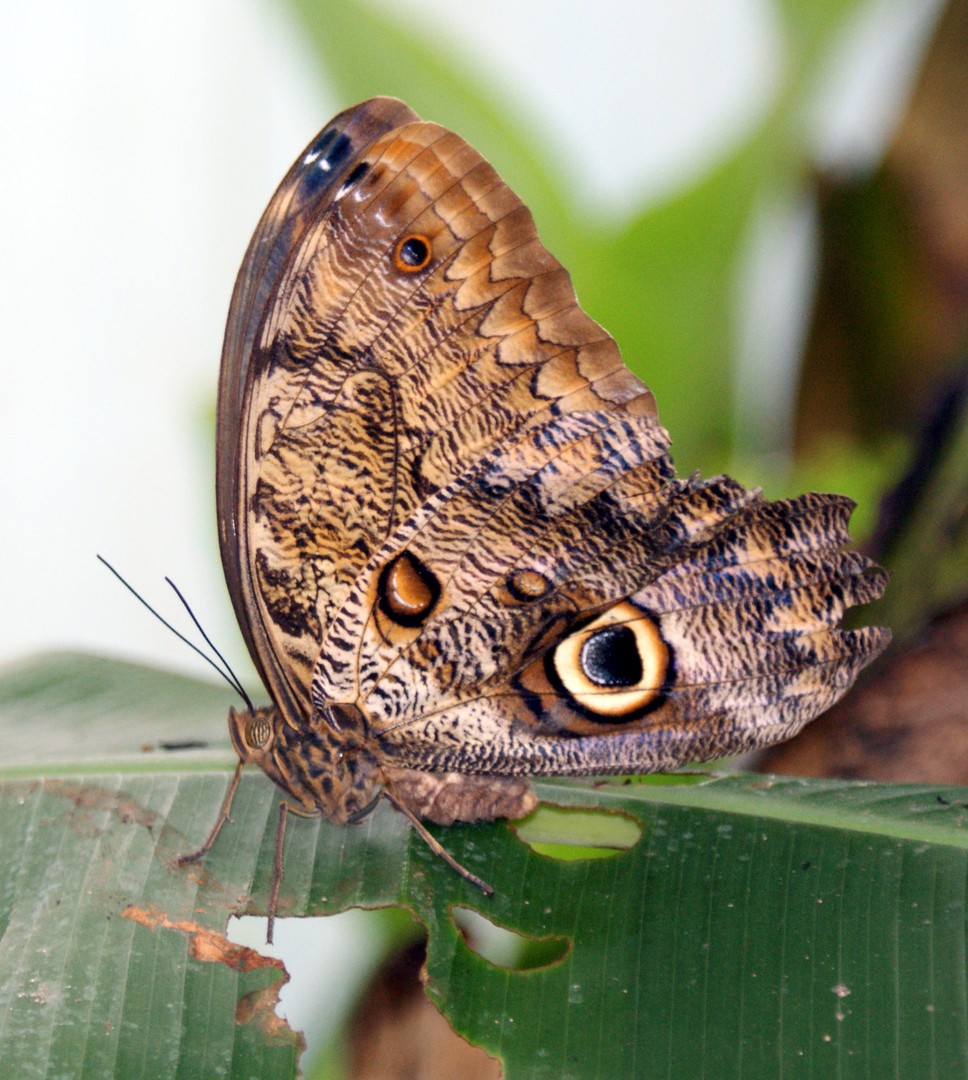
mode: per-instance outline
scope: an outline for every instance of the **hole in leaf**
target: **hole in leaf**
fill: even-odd
[[[635,845],[641,837],[642,825],[634,816],[619,812],[560,807],[541,803],[536,810],[521,822],[511,824],[519,839],[539,854],[566,861],[609,857],[620,854]]]
[[[508,970],[521,971],[552,966],[565,958],[571,950],[571,942],[569,938],[556,936],[536,937],[526,935],[496,924],[473,909],[457,906],[451,909],[451,917],[470,949],[494,965]]]
[[[503,1074],[500,1062],[456,1033],[425,993],[422,976],[426,955],[426,938],[420,938],[394,950],[374,973],[358,999],[347,1025],[345,1055],[348,1077],[463,1077],[478,1080],[500,1080]]]
[[[267,956],[274,956],[283,961],[291,979],[280,990],[278,1013],[293,1029],[304,1033],[307,1047],[303,1061],[311,1061],[335,1038],[371,972],[379,965],[387,951],[401,940],[412,939],[423,928],[403,909],[391,908],[371,912],[355,909],[323,918],[276,918],[274,945],[266,944],[267,919],[255,915],[229,918],[227,936],[234,943],[248,946]],[[334,971],[340,972],[338,980],[331,977]]]

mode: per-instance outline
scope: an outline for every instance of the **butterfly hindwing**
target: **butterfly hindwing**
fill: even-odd
[[[385,604],[386,575],[364,592],[352,622],[372,613],[352,667],[353,689],[338,684],[338,651],[323,649],[317,669],[319,697],[360,696],[373,735],[388,759],[440,770],[533,774],[642,771],[750,749],[791,733],[841,695],[862,665],[885,644],[882,630],[843,631],[837,627],[845,608],[879,596],[884,580],[861,555],[842,551],[851,503],[838,497],[812,496],[771,504],[729,480],[659,482],[655,460],[630,462],[609,488],[590,487],[585,502],[521,496],[530,485],[520,480],[489,499],[478,483],[464,496],[482,520],[501,506],[507,520],[518,494],[514,541],[497,546],[478,542],[481,534],[447,535],[446,521],[432,515],[374,557],[396,566],[403,558],[433,585],[419,627],[394,617]],[[535,452],[535,486],[548,473]],[[460,508],[462,493],[449,493],[445,509]]]

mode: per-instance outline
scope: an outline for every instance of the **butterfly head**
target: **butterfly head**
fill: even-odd
[[[250,711],[229,710],[228,726],[233,745],[243,764],[255,764],[281,787],[301,804],[305,802],[297,788],[287,782],[286,769],[279,750],[285,745],[285,739],[279,737],[282,722],[278,710],[272,706]]]
[[[338,730],[327,727],[325,731],[309,726],[289,724],[275,706],[249,711],[229,710],[229,728],[233,744],[242,762],[257,765],[294,801],[299,812],[312,816],[322,813],[339,822],[345,822],[357,815],[373,801],[375,785],[379,782],[378,768],[371,753],[349,724]]]

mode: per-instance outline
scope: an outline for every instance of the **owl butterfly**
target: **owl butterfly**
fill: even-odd
[[[889,637],[884,629],[839,630],[843,610],[881,595],[885,576],[862,555],[843,550],[851,501],[818,493],[772,503],[729,478],[677,478],[650,390],[625,367],[615,342],[579,308],[567,273],[539,242],[530,212],[468,143],[393,99],[377,98],[343,112],[303,152],[271,199],[246,253],[231,303],[218,388],[217,493],[222,558],[238,621],[274,705],[229,716],[240,766],[257,763],[283,791],[270,917],[276,905],[286,810],[354,822],[383,794],[464,875],[422,825],[522,815],[534,805],[530,776],[650,772],[759,747],[788,737],[841,696]]]

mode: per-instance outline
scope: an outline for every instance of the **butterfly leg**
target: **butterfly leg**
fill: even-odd
[[[272,881],[267,912],[267,944],[273,943],[274,924],[283,872],[283,859],[287,817],[290,807],[287,802],[281,801],[274,848]],[[177,861],[179,865],[196,862],[206,855],[214,844],[222,828],[229,818],[232,803],[239,783],[244,762],[240,760],[235,770],[215,823],[207,838],[197,850],[180,856]],[[304,814],[309,818],[317,814]]]
[[[195,862],[205,856],[214,844],[223,826],[229,818],[232,802],[240,781],[241,773],[244,763],[240,760],[235,769],[233,776],[214,825],[205,841],[197,850],[179,856],[177,860],[178,865],[183,865]]]
[[[274,925],[284,866],[284,845],[289,805],[283,800],[280,805],[276,834],[274,851],[272,880],[267,910],[267,927],[266,938],[267,944],[273,944]]]
[[[396,798],[392,792],[384,788],[382,795],[399,811],[406,817],[416,832],[434,853],[445,861],[453,870],[488,896],[493,895],[494,889],[455,860],[427,829],[419,819],[405,803]]]
[[[284,869],[284,847],[288,815],[290,811],[302,817],[311,818],[320,816],[320,810],[306,811],[283,800],[279,803],[279,810],[274,849],[272,879],[267,909],[267,944],[273,944],[274,926]]]

